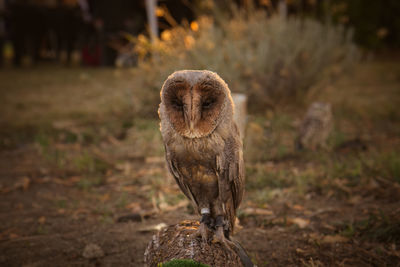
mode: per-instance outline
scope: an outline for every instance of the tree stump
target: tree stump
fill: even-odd
[[[156,266],[160,263],[165,263],[175,259],[183,259],[192,260],[198,263],[221,267],[230,266],[253,266],[253,265],[241,246],[235,241],[236,245],[229,248],[219,243],[207,242],[203,242],[201,237],[195,236],[199,226],[199,221],[194,221],[186,220],[176,224],[165,228],[154,235],[147,248],[145,254],[145,260],[146,266],[151,267]],[[243,264],[242,262],[244,257],[245,259]]]

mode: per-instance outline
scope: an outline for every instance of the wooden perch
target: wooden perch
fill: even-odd
[[[196,235],[199,226],[199,222],[186,220],[174,225],[165,228],[154,235],[147,248],[145,254],[145,260],[146,266],[151,267],[156,266],[160,263],[164,264],[175,259],[181,259],[192,260],[198,263],[205,264],[211,266],[217,266],[221,267],[228,266],[253,266],[250,259],[237,241],[233,241],[234,245],[229,248],[219,243],[207,242],[203,242],[201,238]],[[173,266],[172,264],[167,266]]]

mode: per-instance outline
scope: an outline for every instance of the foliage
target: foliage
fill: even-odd
[[[192,260],[184,259],[175,259],[168,262],[158,264],[159,267],[209,267],[209,265],[204,264],[196,262]]]
[[[343,23],[351,25],[355,30],[355,41],[360,44],[368,48],[381,48],[385,46],[397,47],[400,43],[400,38],[398,34],[400,30],[400,20],[399,16],[396,16],[400,10],[400,2],[396,0],[376,1],[372,1],[367,4],[362,0],[334,0],[331,7],[329,8],[334,20]]]
[[[203,16],[189,25],[181,25],[162,32],[160,40],[153,44],[143,35],[139,35],[135,40],[135,51],[139,58],[138,66],[134,71],[138,88],[147,88],[147,94],[142,107],[154,109],[159,100],[158,94],[163,82],[173,71],[181,69],[208,69],[219,73],[228,83],[232,91],[248,93],[250,100],[250,107],[255,111],[262,111],[269,107],[274,107],[280,104],[295,101],[303,101],[310,87],[323,77],[323,72],[337,68],[342,64],[346,66],[355,60],[358,53],[352,42],[352,32],[347,30],[340,26],[325,25],[311,19],[289,18],[285,20],[276,16],[268,17],[265,11],[252,9],[246,10],[233,8],[232,16],[215,19],[210,16]]]

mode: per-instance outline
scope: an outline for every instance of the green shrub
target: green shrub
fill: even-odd
[[[139,60],[138,67],[134,69],[135,83],[138,93],[146,87],[146,93],[143,97],[141,111],[146,113],[155,109],[159,101],[159,91],[163,82],[173,71],[183,69],[208,69],[216,72],[227,81],[232,91],[247,93],[252,111],[263,111],[267,107],[273,107],[289,101],[302,101],[307,92],[323,75],[325,71],[341,69],[356,59],[358,52],[352,41],[352,33],[339,26],[325,25],[311,19],[289,18],[285,20],[275,16],[268,17],[265,11],[251,9],[246,11],[233,8],[232,17],[218,17],[218,23],[210,16],[201,16],[189,25],[181,25],[162,32],[160,40],[153,44],[143,34],[134,39],[135,45],[134,51],[138,56]]]
[[[160,263],[159,262],[158,267],[209,267],[209,265],[204,264],[196,262],[192,260],[186,259],[175,259],[165,263]]]

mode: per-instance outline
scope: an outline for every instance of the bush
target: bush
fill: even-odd
[[[203,16],[190,24],[178,26],[162,32],[160,40],[155,44],[151,44],[149,39],[142,34],[135,39],[136,44],[134,50],[139,58],[138,66],[134,71],[138,88],[147,88],[150,93],[145,95],[143,108],[152,108],[159,103],[159,91],[163,82],[173,71],[183,69],[208,69],[216,72],[226,80],[232,91],[248,93],[251,111],[262,111],[269,107],[274,107],[283,103],[303,100],[310,87],[321,78],[324,71],[340,64],[347,66],[355,60],[358,51],[352,42],[352,33],[339,26],[325,25],[310,19],[289,18],[285,20],[275,16],[269,17],[263,10],[254,10],[246,11],[234,9],[230,18],[219,18],[217,23],[211,16]]]

